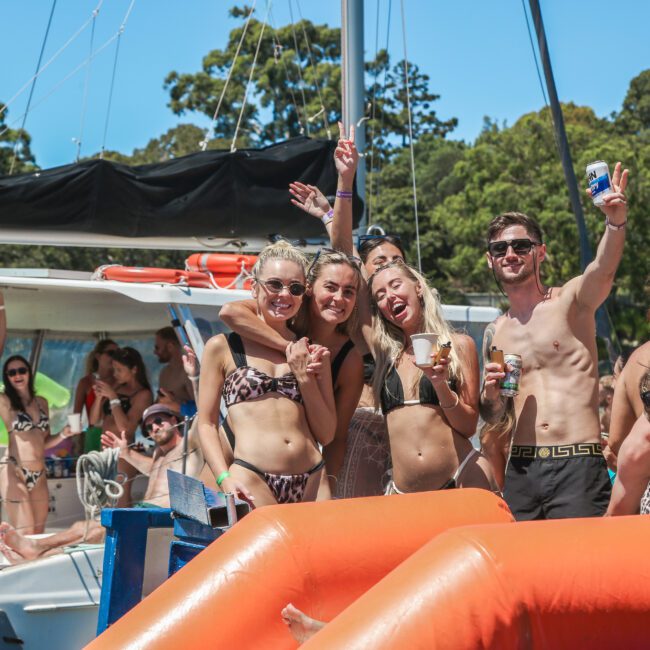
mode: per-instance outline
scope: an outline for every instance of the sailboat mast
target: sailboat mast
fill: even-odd
[[[363,0],[342,0],[341,5],[342,16],[341,41],[342,76],[342,100],[343,110],[342,121],[348,129],[350,124],[358,125],[356,132],[356,142],[359,152],[365,152],[365,127],[363,123],[359,124],[364,115],[365,82],[364,75],[364,11]],[[365,163],[362,158],[359,165],[356,178],[358,194],[365,203],[366,172]],[[365,230],[366,224],[366,214],[365,210],[359,225],[360,230]]]

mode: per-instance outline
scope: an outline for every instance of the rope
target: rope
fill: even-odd
[[[312,55],[312,51],[305,27],[305,22],[301,12],[299,0],[296,0],[296,4],[301,23],[300,22],[307,49],[308,57],[313,71],[315,84],[321,109],[316,115],[312,117],[310,121],[312,121],[322,112],[325,127],[328,139],[332,139],[332,134],[327,116],[327,112],[321,92],[320,81],[316,67]]]
[[[265,28],[267,23],[272,0],[267,0],[267,5],[266,14],[262,26],[249,76],[241,108],[237,122],[230,150],[232,152],[236,151],[236,140],[245,109],[254,71],[256,66],[257,59],[260,49]]]
[[[9,101],[2,106],[0,106],[0,115],[8,109],[13,103],[40,74],[42,74],[58,57],[87,27],[91,22],[95,11],[99,11],[99,9],[103,3],[103,0],[100,0],[99,3],[91,16],[68,40],[48,61],[45,65],[36,72],[17,92]]]
[[[21,134],[24,132],[27,116],[33,95],[39,68],[40,68],[44,52],[51,26],[57,0],[53,0],[51,9],[46,29],[41,48],[36,68],[36,72],[33,78],[25,112],[20,130]],[[16,141],[14,148],[12,161],[10,167],[9,172],[10,176],[13,172],[18,153],[19,143],[19,137]]]
[[[257,0],[254,1],[245,23],[243,31],[230,67],[223,87],[209,128],[205,138],[200,144],[201,150],[206,151],[209,140],[214,139],[215,130],[215,126],[222,103],[228,86],[247,31],[250,22],[254,12]]]
[[[79,161],[86,113],[91,69],[91,65],[95,31],[98,9],[93,14],[92,21],[91,34],[89,48],[89,54],[83,93],[82,100],[82,106],[80,118],[79,136],[76,140],[77,149],[76,160],[77,164]]]
[[[294,50],[296,55],[299,84],[304,109],[305,123],[307,135],[310,135],[308,114],[307,111],[306,100],[304,90],[304,81],[302,74],[300,51],[296,34],[293,14],[291,0],[287,0],[289,9],[291,29],[294,43]]]
[[[414,155],[414,149],[412,129],[412,119],[410,95],[410,82],[408,72],[408,60],[406,40],[406,28],[404,6],[404,0],[400,0],[403,38],[404,60],[404,71],[405,85],[407,100],[408,124],[411,169],[414,209],[418,266],[418,270],[422,273],[419,227],[418,207],[417,202],[416,175]]]
[[[125,29],[128,18],[136,1],[132,0],[132,1],[122,22],[118,31],[117,41],[111,79],[105,124],[100,153],[100,159],[103,159],[108,128],[114,88],[119,52],[121,41],[121,37]]]

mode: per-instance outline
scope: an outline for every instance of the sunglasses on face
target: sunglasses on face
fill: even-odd
[[[25,375],[29,373],[29,372],[28,368],[24,367],[19,367],[21,368],[17,368],[9,369],[7,372],[7,376],[10,377],[14,377],[17,375]]]
[[[316,263],[322,254],[333,254],[344,255],[348,260],[355,268],[360,269],[363,261],[359,258],[351,255],[346,254],[341,251],[328,247],[321,247],[317,252],[311,263],[308,268],[307,275],[309,275],[314,267]]]
[[[534,246],[540,245],[540,243],[527,238],[490,242],[488,245],[488,251],[491,256],[497,258],[505,256],[509,247],[512,247],[514,253],[518,255],[524,255],[529,253]]]
[[[287,285],[283,284],[280,280],[274,279],[260,282],[269,293],[276,294],[281,293],[283,289],[287,289],[290,294],[295,297],[301,296],[305,293],[306,289],[305,285],[299,282],[292,282]]]
[[[143,426],[144,432],[148,434],[152,433],[154,425],[160,427],[168,421],[160,417],[157,417]]]

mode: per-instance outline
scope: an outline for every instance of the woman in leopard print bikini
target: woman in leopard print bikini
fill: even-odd
[[[252,291],[259,321],[272,328],[283,340],[285,353],[259,343],[246,335],[218,335],[208,341],[203,354],[199,394],[199,435],[204,456],[222,491],[236,493],[258,506],[316,499],[324,464],[317,444],[327,445],[334,436],[336,419],[328,350],[323,346],[310,345],[306,338],[296,341],[289,324],[300,308],[305,290],[305,259],[303,254],[288,243],[282,241],[266,247],[260,254],[253,271],[254,281]],[[237,441],[234,460],[227,462],[219,440],[218,430],[222,394],[228,409],[228,419]],[[317,372],[307,372],[310,365]]]

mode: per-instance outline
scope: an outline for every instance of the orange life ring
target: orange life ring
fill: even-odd
[[[98,269],[97,273],[104,279],[130,283],[157,283],[182,284],[199,288],[212,288],[213,284],[210,275],[204,273],[188,271],[180,269],[171,269],[152,267],[129,267],[117,265],[108,265]]]
[[[210,273],[211,276],[214,282],[213,282],[212,286],[217,288],[238,289],[250,289],[252,285],[252,277],[241,277],[238,275],[228,274]]]
[[[259,257],[255,255],[248,255],[223,253],[196,253],[191,255],[186,259],[185,264],[188,271],[208,272],[225,276],[236,276],[241,273],[243,263],[243,269],[251,274],[253,266]]]

